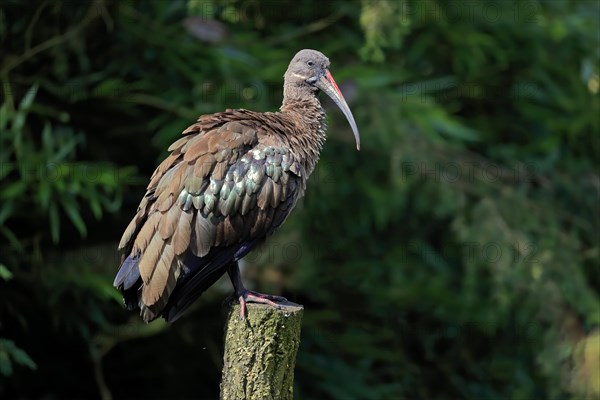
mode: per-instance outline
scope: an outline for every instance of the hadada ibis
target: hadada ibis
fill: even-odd
[[[223,112],[202,116],[182,133],[182,137],[169,146],[170,154],[155,170],[135,216],[127,227],[117,247],[122,254],[120,267],[113,284],[122,291],[125,304],[130,311],[140,307],[140,313],[146,323],[162,315],[168,322],[176,321],[194,301],[226,272],[231,280],[244,317],[246,302],[266,303],[275,306],[284,299],[247,290],[241,280],[238,261],[273,233],[283,223],[305,191],[307,179],[313,171],[326,138],[326,117],[318,97],[319,90],[325,92],[339,107],[346,117],[354,133],[357,149],[360,145],[359,133],[352,114],[328,68],[330,63],[327,57],[315,50],[303,49],[294,56],[284,76],[283,102],[279,112],[256,112],[243,109],[229,109]]]

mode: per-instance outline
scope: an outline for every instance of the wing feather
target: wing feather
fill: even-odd
[[[136,237],[133,245],[133,249],[140,252],[144,252],[153,236],[156,230],[157,225],[160,220],[161,214],[158,212],[153,212],[144,223]]]
[[[216,136],[213,131],[207,136],[198,136],[193,140],[189,141],[187,146],[181,150],[185,152],[183,160],[187,162],[196,160],[197,158],[206,154],[210,152],[209,142],[206,137],[212,138]]]
[[[197,213],[190,245],[190,249],[193,254],[198,257],[203,257],[207,255],[215,243],[216,229],[212,223],[201,215]]]
[[[123,250],[127,246],[134,234],[137,230],[140,223],[140,215],[136,213],[136,215],[129,224],[125,230],[120,241],[118,245],[118,250]]]
[[[165,242],[151,277],[144,285],[142,289],[142,301],[146,306],[151,306],[158,302],[164,294],[167,284],[171,267],[178,265],[172,261],[174,261],[175,257],[173,245],[169,242]]]
[[[181,215],[181,211],[180,207],[172,207],[165,212],[160,220],[159,227],[159,232],[162,239],[166,240],[175,234],[175,230],[179,222],[179,219]]]
[[[155,232],[147,247],[143,250],[139,266],[140,275],[144,284],[148,285],[158,261],[160,257],[165,244],[165,242],[160,236],[158,232]]]
[[[176,255],[180,255],[184,253],[188,248],[190,243],[192,224],[194,213],[190,210],[181,213],[177,226],[174,233],[173,240],[173,244],[174,250]]]

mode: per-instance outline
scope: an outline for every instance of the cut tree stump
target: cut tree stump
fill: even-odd
[[[295,361],[299,344],[303,306],[290,302],[284,302],[281,309],[261,304],[247,304],[246,319],[240,320],[240,305],[236,304],[230,307],[225,334],[224,362],[220,392],[220,400],[268,400],[293,400],[293,388]]]

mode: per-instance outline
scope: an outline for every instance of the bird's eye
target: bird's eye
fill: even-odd
[[[308,61],[307,64],[309,66],[313,66],[314,65],[313,61]]]

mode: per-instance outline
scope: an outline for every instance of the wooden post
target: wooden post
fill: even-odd
[[[289,400],[293,399],[293,385],[296,354],[299,346],[303,306],[286,301],[280,309],[261,304],[247,304],[246,319],[241,321],[239,304],[233,305],[229,311],[225,335],[224,362],[221,385],[220,400]]]

